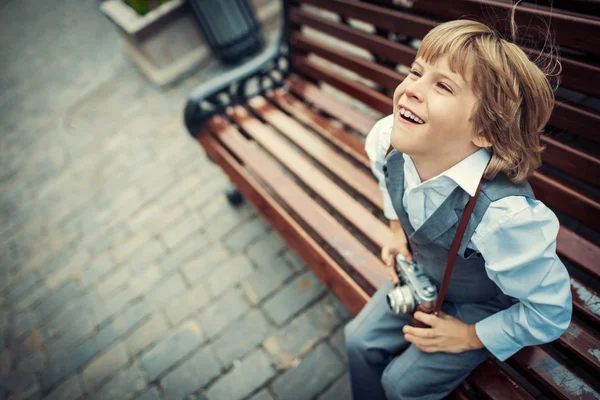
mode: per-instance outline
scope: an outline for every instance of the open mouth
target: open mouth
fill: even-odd
[[[399,110],[399,117],[408,122],[420,125],[425,123],[423,120],[413,113],[412,112],[401,107]]]

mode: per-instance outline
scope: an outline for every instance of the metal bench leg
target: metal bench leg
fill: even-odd
[[[243,196],[239,191],[239,190],[235,188],[230,188],[232,189],[227,189],[226,194],[227,199],[230,204],[235,207],[238,207],[242,205],[245,201],[244,197]]]

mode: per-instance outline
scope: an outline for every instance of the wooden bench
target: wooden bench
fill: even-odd
[[[369,169],[369,162],[364,150],[364,139],[376,120],[392,112],[392,94],[415,57],[418,40],[439,22],[464,16],[491,18],[498,30],[506,28],[499,22],[508,18],[511,1],[487,0],[417,0],[411,8],[395,5],[393,0],[297,0],[285,5],[281,43],[250,62],[224,74],[220,79],[200,86],[190,96],[185,112],[186,126],[212,159],[230,178],[243,197],[253,205],[353,314],[357,314],[378,286],[387,279],[378,254],[390,236],[387,220],[383,217],[381,193]],[[537,197],[555,211],[562,222],[556,249],[572,275],[574,314],[569,330],[553,344],[525,348],[503,364],[491,358],[474,371],[450,398],[525,399],[538,398],[599,399],[600,359],[600,282],[600,149],[600,7],[592,8],[587,0],[554,0],[552,23],[561,52],[563,71],[555,109],[542,141],[546,147],[543,166],[530,180]],[[518,23],[529,26],[526,52],[536,57],[535,45],[542,37],[531,28],[544,27],[539,17],[549,14],[548,1],[540,0],[537,5],[523,2],[516,13]]]

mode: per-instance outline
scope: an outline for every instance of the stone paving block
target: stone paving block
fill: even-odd
[[[19,361],[15,368],[27,372],[35,373],[40,371],[46,367],[46,357],[40,350],[34,353]]]
[[[40,318],[40,321],[44,321],[68,302],[73,300],[76,296],[78,292],[78,286],[73,282],[68,282],[63,286],[46,297],[47,298],[37,306],[34,310]]]
[[[47,397],[44,399],[55,400],[76,400],[80,398],[83,394],[79,381],[78,376],[73,376],[58,387]]]
[[[142,394],[135,398],[135,400],[161,400],[162,398],[160,392],[154,387],[152,387],[146,391]]]
[[[283,288],[263,304],[263,307],[269,316],[277,325],[281,325],[309,304],[321,296],[326,292],[326,288],[316,276],[311,271],[307,271],[294,279],[283,287]]]
[[[341,302],[336,296],[333,292],[329,291],[327,294],[327,296],[329,304],[333,306],[336,311],[336,312],[342,321],[347,321],[351,319],[352,315]]]
[[[241,282],[240,287],[244,292],[250,303],[255,305],[260,303],[267,297],[283,286],[284,282],[290,278],[295,272],[290,268],[279,258],[279,262],[271,262],[269,266],[266,266],[253,273]]]
[[[211,386],[205,394],[211,400],[238,400],[247,396],[259,388],[275,375],[275,371],[271,366],[267,357],[261,349],[258,349],[249,355]]]
[[[349,375],[346,373],[325,391],[322,395],[317,398],[317,400],[330,400],[351,399],[352,397]]]
[[[148,264],[144,265],[137,265],[133,268],[139,268],[137,271],[130,267],[132,271],[132,276],[129,280],[128,285],[131,290],[138,295],[146,295],[153,287],[158,285],[161,280],[164,276],[163,272],[154,264]]]
[[[166,399],[171,400],[182,400],[192,393],[202,388],[219,375],[221,371],[218,363],[208,349],[205,347],[164,377],[161,383]]]
[[[249,305],[244,298],[238,289],[232,289],[207,307],[200,313],[199,318],[200,325],[207,336],[212,339],[224,329],[228,325],[250,311]]]
[[[172,299],[179,296],[188,290],[185,282],[179,273],[175,273],[164,279],[164,281],[147,293],[146,297],[145,297],[148,304],[152,310],[157,310],[165,306]]]
[[[130,267],[130,268],[136,272],[145,268],[145,266],[156,263],[158,259],[159,259],[165,255],[167,251],[161,240],[153,238],[136,249],[129,257],[126,262]]]
[[[129,353],[132,357],[136,356],[151,345],[166,336],[168,329],[167,323],[162,313],[155,313],[132,333],[126,340],[127,346]]]
[[[147,380],[142,369],[137,364],[133,364],[125,370],[120,372],[112,379],[105,384],[95,395],[95,400],[110,400],[121,399],[126,400],[132,398],[135,394],[143,391],[147,385]]]
[[[197,237],[193,235],[203,229],[205,222],[199,215],[193,212],[189,212],[182,218],[173,224],[165,231],[161,235],[169,249],[174,249],[183,239]]]
[[[57,289],[64,285],[66,281],[75,279],[81,272],[90,260],[89,252],[85,249],[79,249],[77,253],[70,258],[66,265],[62,265],[53,272],[53,273],[46,277],[45,285],[51,289]]]
[[[232,363],[257,347],[272,330],[271,326],[267,320],[259,310],[253,309],[229,327],[217,338],[211,344],[212,348],[223,363],[226,368]]]
[[[95,319],[90,315],[74,315],[79,318],[74,323],[63,326],[67,330],[55,340],[49,340],[48,342],[44,342],[44,347],[51,358],[56,359],[60,354],[65,354],[68,350],[86,337],[92,334],[95,326]]]
[[[161,205],[167,208],[178,204],[182,204],[187,197],[189,193],[197,190],[203,188],[203,180],[201,176],[197,175],[189,175],[175,180],[175,184],[162,194],[157,200]]]
[[[113,321],[103,328],[94,336],[87,339],[71,351],[59,359],[49,360],[50,367],[40,373],[40,379],[42,392],[46,393],[58,383],[86,364],[97,354],[105,349],[113,343],[119,338],[143,320],[148,314],[148,310],[146,306],[143,302],[138,302]]]
[[[234,253],[239,253],[246,249],[248,246],[256,241],[270,229],[266,223],[262,218],[258,217],[247,221],[238,227],[233,229],[231,233],[225,237],[224,244],[228,250]]]
[[[347,355],[345,341],[344,330],[344,326],[342,326],[329,338],[329,342],[332,347],[336,352],[340,358],[347,364]]]
[[[188,282],[194,284],[217,269],[227,261],[232,255],[219,243],[215,243],[207,249],[185,263],[181,266],[181,270]]]
[[[205,229],[208,236],[215,241],[223,239],[227,235],[235,228],[241,225],[247,220],[256,216],[254,209],[247,204],[243,204],[238,207],[231,206],[223,195],[215,199],[204,208],[201,209],[201,213],[204,218],[208,222]]]
[[[156,387],[152,387],[139,396],[134,399],[137,400],[161,400],[162,398],[160,393],[157,389]]]
[[[286,369],[291,365],[297,357],[301,357],[307,352],[320,340],[328,336],[331,332],[340,322],[332,306],[324,302],[319,302],[301,314],[280,330],[267,338],[264,342],[264,347],[269,353],[275,364],[276,368],[281,369]],[[328,298],[324,296],[324,301]]]
[[[95,357],[89,365],[83,369],[82,378],[87,392],[92,393],[106,380],[117,373],[118,370],[128,362],[128,357],[125,343],[120,342],[99,356]]]
[[[82,271],[78,276],[77,274],[79,284],[83,287],[86,288],[95,283],[105,276],[114,268],[115,268],[116,264],[108,252],[107,252],[94,258],[91,262],[89,266]]]
[[[45,285],[41,284],[37,284],[32,290],[15,304],[15,309],[22,311],[27,309],[33,306],[37,306],[41,302],[49,295],[50,289]],[[0,322],[0,328],[2,325],[1,320]]]
[[[115,244],[111,251],[114,259],[117,264],[124,262],[132,254],[145,243],[149,242],[152,238],[148,232],[141,231]]]
[[[137,295],[126,287],[122,287],[121,290],[108,296],[98,300],[98,305],[95,310],[95,314],[97,319],[98,325],[103,325],[105,322],[125,308],[135,299]]]
[[[40,328],[40,332],[43,340],[48,343],[58,339],[64,334],[70,331],[73,326],[87,325],[88,324],[95,325],[97,322],[94,311],[98,304],[96,296],[92,292],[88,292],[71,301],[67,306],[63,308],[55,315],[48,319],[45,325]]]
[[[285,251],[284,250],[283,257],[295,271],[304,271],[308,268],[305,262],[300,259],[292,249],[289,249]]]
[[[213,246],[207,241],[199,240],[195,238],[191,238],[190,240],[186,240],[170,253],[165,254],[158,264],[161,270],[166,273],[174,270],[180,267],[188,261],[193,258],[204,253],[209,246]]]
[[[273,390],[279,398],[289,400],[306,400],[314,398],[316,395],[325,390],[330,383],[344,372],[344,366],[327,344],[323,343],[318,346],[306,355],[299,365],[294,368],[287,371],[276,379],[272,385]]]
[[[255,270],[248,259],[245,255],[237,255],[218,266],[214,272],[206,279],[207,286],[213,297],[216,297],[239,282],[243,280]]]
[[[229,185],[229,182],[225,179],[212,179],[205,183],[197,189],[191,192],[183,199],[186,205],[191,209],[195,210],[203,207],[210,201],[219,196],[224,196],[224,192]]]
[[[26,311],[28,312],[23,312],[16,315],[12,323],[11,330],[11,337],[13,341],[18,341],[19,338],[24,335],[30,331],[40,323],[39,318],[35,312],[31,311]]]
[[[109,274],[103,279],[96,284],[95,291],[103,297],[111,294],[121,288],[127,285],[132,275],[129,269],[125,267],[120,267],[113,271]]]
[[[143,370],[144,369],[149,380],[154,380],[162,375],[171,367],[192,352],[205,341],[204,335],[197,323],[190,321],[183,325],[174,332],[161,341],[154,347],[142,355],[141,360]]]
[[[14,304],[18,302],[22,298],[28,294],[36,284],[36,277],[32,274],[27,274],[14,283],[13,283],[11,288],[4,297],[9,304]]]
[[[168,319],[173,326],[177,325],[182,321],[209,303],[210,297],[205,286],[200,283],[194,288],[182,293],[168,304],[164,309]]]
[[[147,230],[153,234],[158,235],[167,230],[171,226],[182,219],[189,212],[184,204],[175,204],[166,208],[162,205],[158,205],[160,212],[157,216],[149,221],[144,227],[145,230]]]
[[[250,400],[274,400],[273,396],[269,393],[267,389],[263,389],[249,399]]]
[[[248,255],[257,267],[261,268],[262,266],[269,265],[269,261],[274,258],[289,246],[287,245],[274,230],[272,230],[248,249]]]
[[[39,390],[36,374],[30,372],[19,370],[14,370],[0,377],[0,389],[6,389],[7,392],[26,394],[34,393]]]

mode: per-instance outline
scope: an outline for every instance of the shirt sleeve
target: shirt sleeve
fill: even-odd
[[[378,185],[382,193],[383,201],[383,206],[384,216],[389,220],[397,220],[398,218],[393,206],[385,181],[385,175],[383,171],[383,167],[385,162],[385,156],[390,143],[390,133],[388,129],[390,115],[376,122],[366,138],[365,143],[365,151],[369,158],[372,172],[378,182]]]
[[[496,210],[504,209],[506,218],[494,224],[483,224],[485,217],[480,224],[489,226],[481,236],[477,231],[471,239],[485,260],[487,274],[499,287],[504,293],[520,300],[512,306],[482,320],[475,325],[477,335],[486,348],[497,358],[503,362],[523,347],[551,342],[559,337],[569,326],[572,313],[572,301],[569,275],[565,267],[556,254],[556,239],[559,227],[559,223],[554,213],[541,202],[520,197],[525,206],[507,213],[512,208],[507,206],[513,197],[508,197],[494,203]]]

